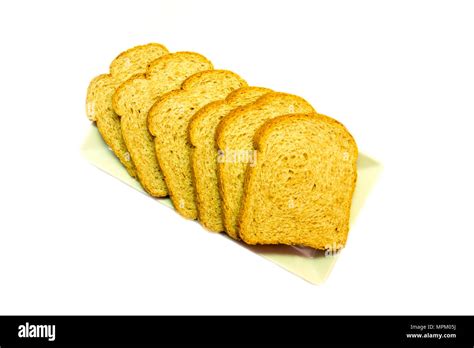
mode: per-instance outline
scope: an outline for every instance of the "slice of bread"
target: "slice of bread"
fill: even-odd
[[[347,239],[349,227],[350,209],[357,176],[357,163],[358,151],[354,139],[344,126],[330,117],[314,114],[293,114],[275,118],[265,123],[255,135],[254,144],[257,154],[257,165],[247,169],[245,184],[245,191],[240,219],[240,236],[247,244],[277,244],[300,245],[320,249],[338,250],[344,246]]]
[[[168,51],[163,45],[151,43],[149,44],[135,47],[123,52],[117,57],[113,61],[110,66],[108,74],[99,75],[91,81],[87,91],[86,104],[86,112],[88,117],[91,121],[95,122],[100,133],[106,143],[112,150],[127,170],[131,176],[136,177],[135,167],[128,152],[121,133],[120,121],[112,107],[112,97],[117,87],[123,82],[132,76],[139,73],[144,73],[149,63],[154,60],[168,53]]]
[[[168,195],[168,191],[161,171],[157,162],[153,140],[148,130],[147,121],[148,111],[159,98],[163,94],[179,88],[186,79],[197,72],[214,69],[212,63],[200,54],[189,52],[179,52],[162,56],[150,64],[145,75],[133,77],[119,86],[113,97],[113,106],[115,111],[120,117],[122,134],[127,148],[135,165],[138,178],[144,189],[152,196],[161,197]]]
[[[224,226],[227,234],[233,238],[238,238],[238,227],[237,223],[243,195],[245,171],[248,165],[254,165],[255,157],[252,140],[255,133],[267,120],[289,113],[311,113],[315,111],[311,105],[301,97],[285,93],[273,92],[260,97],[256,102],[235,110],[221,120],[216,131],[216,138],[221,157],[218,166],[218,171],[224,221]]]
[[[234,109],[253,102],[263,95],[270,92],[270,89],[258,87],[243,87],[232,92],[223,100],[213,102],[207,105],[194,114],[189,125],[188,133],[192,147],[192,153],[191,157],[192,163],[193,176],[198,212],[198,218],[202,225],[211,231],[218,232],[224,231],[222,216],[221,200],[218,187],[217,168],[217,162],[218,158],[217,145],[215,141],[215,131],[221,119]]]
[[[190,219],[197,219],[197,213],[191,169],[190,157],[191,145],[189,144],[187,132],[190,120],[194,113],[207,104],[211,102],[225,98],[232,91],[247,85],[245,81],[233,72],[222,70],[211,70],[198,73],[187,79],[182,85],[180,90],[176,90],[162,96],[149,111],[148,120],[148,129],[154,137],[156,154],[161,169],[164,175],[171,199],[177,211],[183,216]]]

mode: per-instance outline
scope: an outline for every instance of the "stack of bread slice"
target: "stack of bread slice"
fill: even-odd
[[[350,208],[357,176],[356,166],[358,151],[354,139],[343,125],[332,118],[317,113],[310,103],[298,96],[261,87],[248,86],[247,82],[234,72],[214,69],[213,64],[202,55],[192,52],[171,53],[162,45],[152,43],[132,48],[120,54],[111,64],[109,73],[94,78],[89,85],[86,102],[87,116],[95,123],[103,139],[131,175],[137,179],[147,193],[154,197],[170,197],[177,212],[188,219],[198,219],[206,229],[216,232],[225,232],[231,237],[249,244],[276,244],[299,245],[319,249],[338,249],[344,246],[348,237]]]

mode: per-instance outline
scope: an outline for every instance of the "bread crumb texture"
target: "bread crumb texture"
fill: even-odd
[[[295,114],[281,116],[268,121],[258,130],[254,137],[254,144],[257,151],[257,164],[253,167],[249,166],[246,174],[244,199],[241,214],[239,218],[239,234],[243,241],[249,244],[278,244],[301,245],[319,249],[340,249],[345,245],[348,234],[351,203],[357,176],[356,164],[358,153],[355,141],[343,125],[328,116],[314,114]]]

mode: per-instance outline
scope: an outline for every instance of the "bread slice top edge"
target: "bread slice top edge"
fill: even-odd
[[[208,70],[197,73],[188,78],[182,83],[181,88],[172,91],[164,94],[153,104],[148,113],[147,124],[148,122],[148,128],[151,134],[156,137],[157,135],[157,129],[155,128],[157,112],[163,102],[188,91],[192,91],[195,93],[206,93],[206,91],[211,86],[215,84],[216,77],[220,75],[240,81],[242,86],[247,86],[247,83],[244,79],[234,72],[227,70],[219,69],[221,70]]]
[[[225,117],[221,121],[218,126],[215,134],[216,140],[217,145],[219,149],[225,149],[227,145],[225,137],[226,131],[229,127],[232,127],[233,123],[238,119],[244,117],[250,111],[259,109],[261,107],[266,107],[273,99],[282,98],[291,98],[303,104],[311,105],[308,101],[303,98],[299,96],[288,93],[280,92],[270,92],[257,99],[255,102],[233,110]],[[313,111],[316,112],[316,111],[313,107]]]
[[[101,74],[92,79],[88,87],[86,97],[86,114],[89,120],[93,122],[97,122],[97,117],[95,103],[92,99],[94,94],[100,89],[102,84],[106,83],[111,84],[117,84],[126,80],[132,76],[145,70],[149,62],[143,63],[143,53],[153,51],[159,56],[169,53],[168,50],[164,45],[156,43],[149,43],[147,44],[135,46],[124,51],[114,58],[109,67],[109,72],[105,74]]]
[[[216,77],[220,76],[224,76],[225,79],[233,79],[240,80],[242,85],[247,86],[247,82],[240,76],[236,73],[232,71],[223,69],[218,69],[214,70],[209,70],[200,72],[193,75],[184,81],[181,88],[183,90],[192,90],[196,92],[199,92],[208,90],[210,86],[215,84],[216,81],[220,81]]]
[[[273,92],[272,90],[264,87],[252,86],[247,86],[235,90],[230,93],[225,99],[212,102],[208,104],[199,110],[193,115],[189,124],[188,135],[190,144],[193,146],[198,146],[197,142],[195,138],[196,126],[202,119],[208,116],[208,113],[216,109],[220,106],[227,105],[229,109],[233,110],[239,107],[242,107],[253,102],[254,95],[260,95],[260,94]]]
[[[136,99],[136,92],[140,95],[144,95],[147,88],[151,88],[153,83],[158,83],[162,80],[170,79],[167,82],[174,80],[179,80],[179,76],[163,76],[164,73],[168,71],[167,66],[169,64],[174,63],[180,74],[185,74],[184,65],[194,60],[203,65],[202,70],[214,70],[212,62],[199,53],[187,51],[181,51],[167,54],[151,62],[144,73],[134,75],[120,85],[114,93],[112,103],[114,110],[120,117],[131,112],[137,111],[136,108],[140,109],[142,105],[134,107],[133,105],[127,105],[121,102],[125,99]],[[137,90],[133,89],[133,86],[139,83],[145,84]],[[164,94],[181,87],[181,82],[176,88],[172,88],[164,92]],[[190,76],[185,76],[183,81]],[[197,68],[195,72],[200,72]]]
[[[168,49],[164,45],[157,43],[149,43],[142,45],[138,45],[128,49],[119,54],[111,63],[109,69],[109,73],[113,76],[126,80],[136,73],[137,70],[145,70],[151,62],[147,62],[144,67],[143,58],[144,53],[152,53],[162,56],[169,53]]]
[[[355,139],[345,126],[339,121],[329,116],[319,113],[308,113],[290,114],[282,115],[266,121],[264,125],[257,130],[253,138],[253,143],[255,150],[262,151],[265,142],[270,133],[273,128],[286,122],[292,122],[298,120],[319,120],[336,126],[342,128],[347,135],[350,139],[358,153],[358,148]]]

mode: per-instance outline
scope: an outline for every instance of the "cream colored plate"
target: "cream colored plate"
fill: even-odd
[[[248,246],[243,243],[234,241],[224,234],[220,234],[224,237],[254,252],[287,270],[314,284],[321,284],[326,280],[332,269],[339,255],[325,255],[325,251],[318,251],[308,248],[285,246]],[[81,148],[81,152],[84,158],[95,166],[141,192],[146,193],[137,181],[129,176],[125,169],[103,141],[96,127],[92,125],[88,134]],[[378,176],[382,168],[378,162],[363,154],[359,154],[358,165],[358,178],[352,204],[351,215],[351,224],[353,223]],[[164,205],[173,208],[172,201],[168,198],[158,199],[152,198]]]

